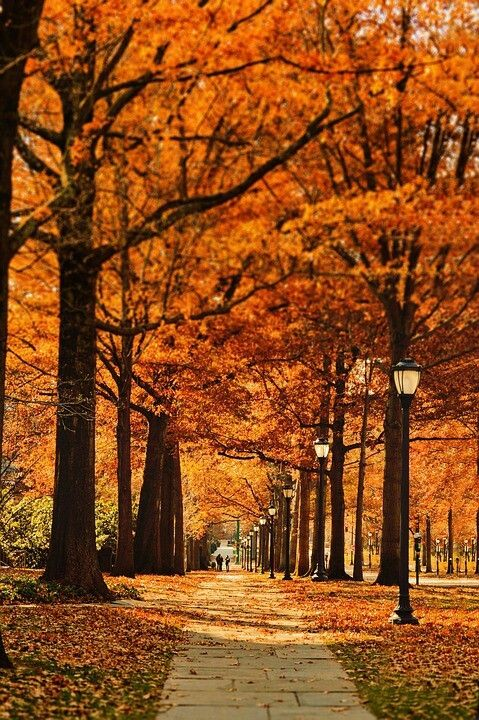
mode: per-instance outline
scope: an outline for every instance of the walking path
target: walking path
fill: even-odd
[[[177,653],[166,685],[158,720],[303,720],[336,718],[340,720],[370,720],[374,717],[361,705],[352,682],[329,650],[321,641],[321,634],[306,633],[306,618],[300,609],[289,609],[281,596],[281,581],[271,582],[239,572],[210,574],[185,610],[189,617],[187,641]]]

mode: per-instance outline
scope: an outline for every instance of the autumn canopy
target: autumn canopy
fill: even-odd
[[[380,541],[379,584],[394,585],[398,578],[401,415],[390,367],[405,357],[414,357],[424,369],[411,420],[411,515],[430,520],[434,537],[447,536],[449,508],[454,512],[455,542],[475,537],[479,474],[478,360],[479,356],[479,144],[478,8],[466,0],[376,1],[203,0],[190,2],[93,0],[3,0],[0,11],[0,561],[44,569],[44,579],[108,597],[102,569],[133,578],[135,573],[182,574],[210,560],[206,545],[218,524],[239,519],[246,533],[274,499],[284,513],[280,477],[291,472],[296,488],[290,557],[298,575],[307,575],[316,564],[317,544],[309,530],[324,522],[331,580],[349,577],[349,551],[356,550],[355,579],[362,579],[362,546],[370,533]],[[313,440],[320,435],[330,440],[323,498]],[[278,537],[278,563],[286,561]],[[25,542],[25,527],[37,528]]]

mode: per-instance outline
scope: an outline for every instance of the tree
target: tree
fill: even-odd
[[[0,139],[0,467],[2,459],[3,434],[5,405],[5,384],[7,341],[9,263],[17,247],[11,235],[12,167],[14,145],[18,126],[18,107],[20,94],[23,82],[26,62],[37,44],[37,30],[44,0],[23,1],[5,0],[0,7],[0,125],[2,129]],[[12,667],[7,656],[0,635],[0,667]]]

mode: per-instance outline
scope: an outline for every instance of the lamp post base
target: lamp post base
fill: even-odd
[[[389,623],[397,625],[405,625],[409,624],[414,625],[418,625],[419,621],[413,614],[412,608],[406,608],[404,609],[399,607],[394,610],[389,619]]]
[[[285,580],[290,581],[293,579],[291,575],[285,573],[281,580]]]

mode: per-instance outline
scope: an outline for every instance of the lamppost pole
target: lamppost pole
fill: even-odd
[[[270,571],[269,578],[274,580],[275,576],[274,570],[275,564],[275,557],[274,544],[275,540],[274,535],[274,518],[276,514],[276,509],[272,499],[269,507],[268,511],[270,526]]]
[[[249,532],[250,552],[249,571],[253,573],[253,543],[254,533],[255,532],[251,531]]]
[[[390,622],[394,624],[418,624],[418,620],[414,616],[410,603],[409,588],[409,410],[420,379],[421,367],[410,359],[405,359],[393,367],[394,379],[402,407],[402,462],[401,485],[400,518],[400,553],[399,576],[399,600],[398,605],[390,617]]]
[[[283,493],[286,501],[285,536],[285,571],[283,576],[283,580],[292,580],[290,569],[290,544],[291,522],[291,504],[294,491],[291,475],[286,474],[284,478],[283,487]]]
[[[327,438],[317,438],[313,444],[319,463],[319,474],[316,488],[318,509],[317,516],[317,525],[316,529],[317,537],[317,562],[315,570],[311,578],[313,582],[324,581],[328,579],[324,563],[325,551],[324,526],[324,516],[325,510],[324,506],[325,490],[325,467],[326,461],[329,451],[329,444]]]

